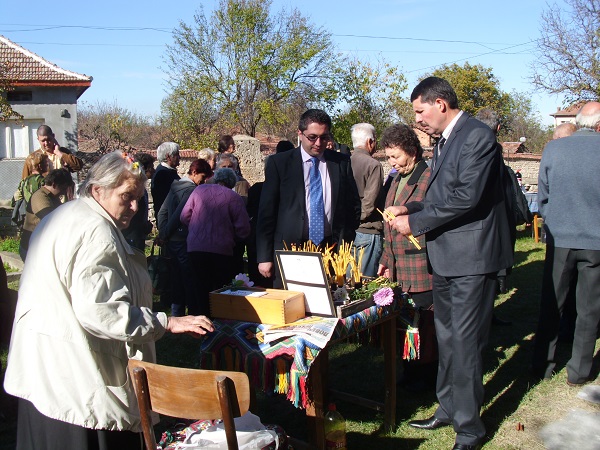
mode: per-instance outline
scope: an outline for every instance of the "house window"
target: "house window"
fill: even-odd
[[[32,91],[8,91],[7,94],[7,100],[10,102],[31,102],[32,100]]]
[[[37,128],[44,123],[43,120],[37,119],[29,120],[25,119],[20,121],[12,120],[8,120],[0,124],[0,159],[7,158],[24,158],[34,151],[35,149],[39,148],[39,144],[37,140]]]

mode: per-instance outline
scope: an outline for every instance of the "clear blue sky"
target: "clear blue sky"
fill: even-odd
[[[528,79],[534,59],[535,40],[539,38],[541,14],[548,6],[544,0],[506,0],[502,2],[467,0],[383,0],[357,1],[307,0],[300,2],[288,0],[273,0],[273,9],[277,11],[284,7],[296,6],[316,24],[323,26],[330,31],[339,50],[364,60],[374,61],[380,57],[398,66],[410,82],[407,97],[419,78],[443,64],[470,62],[492,68],[502,90],[527,92],[544,124],[552,124],[549,114],[562,105],[562,98],[543,93],[535,93]],[[92,86],[81,96],[80,101],[94,104],[98,101],[116,102],[121,106],[140,114],[157,115],[166,89],[163,73],[165,46],[172,42],[171,33],[181,21],[192,23],[194,14],[202,3],[208,13],[219,3],[215,0],[170,2],[150,0],[144,2],[105,0],[101,2],[62,1],[53,3],[31,0],[25,3],[5,0],[0,18],[0,34],[63,68],[93,76]],[[557,0],[558,4],[564,7],[564,0]]]

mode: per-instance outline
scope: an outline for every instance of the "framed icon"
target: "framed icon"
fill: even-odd
[[[306,252],[288,251],[276,250],[276,257],[282,278],[284,289],[303,292],[305,295],[305,307],[307,315],[327,317],[337,317],[329,285],[325,271],[322,254],[318,252]]]

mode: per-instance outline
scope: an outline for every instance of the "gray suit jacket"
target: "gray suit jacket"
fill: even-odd
[[[496,139],[490,128],[467,114],[463,112],[446,142],[432,172],[424,201],[416,204],[409,204],[409,223],[414,236],[426,233],[428,257],[434,271],[441,276],[462,276],[492,273],[512,265],[512,247],[502,184],[502,157],[497,148]]]
[[[570,136],[548,142],[543,152],[539,170],[538,193],[538,204],[540,213],[543,217],[549,243],[555,247],[594,250],[600,250],[600,184],[597,179],[600,162],[600,133],[589,129],[580,129]]]

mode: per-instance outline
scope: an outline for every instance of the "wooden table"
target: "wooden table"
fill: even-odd
[[[383,403],[378,402],[328,388],[328,377],[329,369],[328,348],[341,340],[331,341],[326,348],[321,351],[311,367],[308,379],[308,391],[309,402],[306,408],[307,423],[310,443],[320,449],[325,449],[324,416],[327,410],[329,391],[337,398],[379,411],[384,411],[384,429],[391,432],[396,426],[396,333],[396,312],[379,321],[372,326],[380,326],[382,330],[382,340],[384,352],[384,376],[385,390]]]
[[[396,302],[392,305],[383,307],[374,306],[339,321],[333,337],[324,349],[311,348],[307,343],[295,338],[286,339],[274,348],[267,344],[261,344],[255,337],[264,325],[215,319],[215,332],[202,342],[201,368],[210,369],[245,371],[248,375],[251,383],[257,389],[278,391],[277,378],[272,374],[276,367],[281,371],[281,358],[286,358],[290,365],[286,369],[289,387],[287,396],[297,407],[305,407],[310,444],[320,449],[325,449],[324,428],[324,416],[326,411],[330,392],[328,383],[329,363],[329,347],[355,334],[375,327],[380,328],[385,362],[385,388],[384,401],[380,403],[354,395],[333,391],[335,397],[384,412],[384,429],[391,430],[395,427],[396,399],[396,319],[400,310]],[[304,351],[315,355],[313,361],[303,361]],[[299,388],[305,386],[304,390]]]

